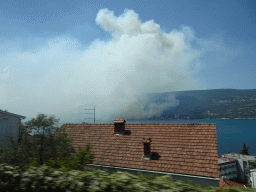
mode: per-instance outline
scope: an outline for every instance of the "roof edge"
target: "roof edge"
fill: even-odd
[[[187,177],[197,178],[211,180],[215,180],[219,181],[220,179],[221,178],[206,177],[200,176],[188,175],[175,173],[165,172],[154,171],[148,170],[137,169],[127,168],[121,167],[109,166],[105,165],[93,164],[87,164],[87,166],[94,166],[98,167],[111,168],[115,168],[128,170],[137,171],[147,172],[156,173],[162,174],[173,175]]]
[[[127,125],[213,125],[217,126],[216,125],[215,123],[124,123]],[[114,123],[107,123],[95,124],[91,123],[93,124],[89,124],[73,123],[66,123],[62,125],[114,125]]]
[[[0,113],[2,113],[13,116],[18,117],[24,119],[27,117],[25,116],[23,116],[12,113],[6,111],[0,110]]]

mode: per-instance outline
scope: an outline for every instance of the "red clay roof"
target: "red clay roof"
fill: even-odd
[[[76,148],[79,144],[84,149],[86,146],[85,138],[92,144],[91,152],[96,156],[93,164],[106,165],[110,165],[118,167],[123,167],[137,169],[184,174],[201,176],[219,178],[218,158],[217,151],[216,128],[216,124],[125,124],[125,129],[130,134],[118,135],[114,135],[114,124],[64,124],[63,126],[67,132],[73,136],[73,144]],[[151,144],[152,160],[144,160],[142,157],[144,153],[144,149],[143,138],[147,138],[151,138],[150,146]]]
[[[237,187],[241,188],[245,188],[243,184],[235,182],[236,181],[232,181],[228,179],[225,179],[225,181],[223,181],[222,177],[219,181],[219,187],[217,187],[217,189],[226,188]]]

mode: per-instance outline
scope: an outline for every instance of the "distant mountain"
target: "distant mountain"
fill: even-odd
[[[227,89],[217,89],[213,90],[202,90],[186,91],[163,93],[159,93],[149,94],[150,100],[152,102],[158,102],[169,94],[174,94],[177,100],[179,100],[179,105],[176,107],[170,108],[164,111],[161,116],[160,119],[178,119],[176,118],[187,119],[206,119],[229,118],[256,118],[256,89],[247,90]],[[153,117],[149,119],[159,119],[158,117]]]
[[[179,101],[179,105],[175,107],[171,107],[164,110],[160,116],[153,116],[147,120],[172,119],[209,119],[228,118],[232,119],[237,118],[256,118],[256,89],[247,90],[227,89],[216,89],[214,90],[204,90],[182,91],[177,92],[155,93],[148,93],[147,95],[149,99],[148,104],[154,103],[159,104],[165,103],[169,95],[174,95],[177,100]],[[59,113],[55,114],[55,118],[60,118],[60,122],[56,126],[60,126],[65,123],[78,123],[87,122],[84,118],[94,117],[92,116],[85,115],[85,108],[88,108],[87,105],[81,105],[65,113]],[[109,122],[102,121],[98,118],[97,109],[96,111],[96,123],[113,123],[113,119]],[[31,120],[31,117],[27,117],[24,121]],[[93,123],[93,120],[89,120],[88,123]],[[144,108],[147,109],[147,104]]]

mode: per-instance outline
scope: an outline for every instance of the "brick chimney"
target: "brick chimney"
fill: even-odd
[[[151,138],[147,137],[145,138],[143,138],[144,150],[143,158],[146,159],[150,159],[151,157],[151,148],[150,143],[152,142]]]
[[[113,123],[114,123],[114,134],[118,134],[119,135],[124,133],[125,129],[125,121],[126,123],[125,119],[115,119]]]

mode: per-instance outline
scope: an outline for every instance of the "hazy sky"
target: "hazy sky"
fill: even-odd
[[[5,1],[1,0],[0,5],[0,109],[28,117],[36,117],[38,113],[58,115],[63,122],[71,122],[75,113],[82,113],[82,109],[96,107],[96,113],[100,119],[129,118],[141,118],[159,114],[168,107],[178,105],[177,101],[174,97],[166,98],[166,103],[159,105],[150,105],[148,110],[143,109],[147,100],[143,93],[155,93],[188,90],[231,88],[236,89],[255,89],[256,81],[255,69],[256,61],[256,17],[256,0],[245,0],[237,1],[233,0],[217,1],[213,0],[195,1],[182,0],[150,1],[117,1],[112,0],[106,1],[39,0]],[[61,116],[60,114],[70,113],[74,115]]]

